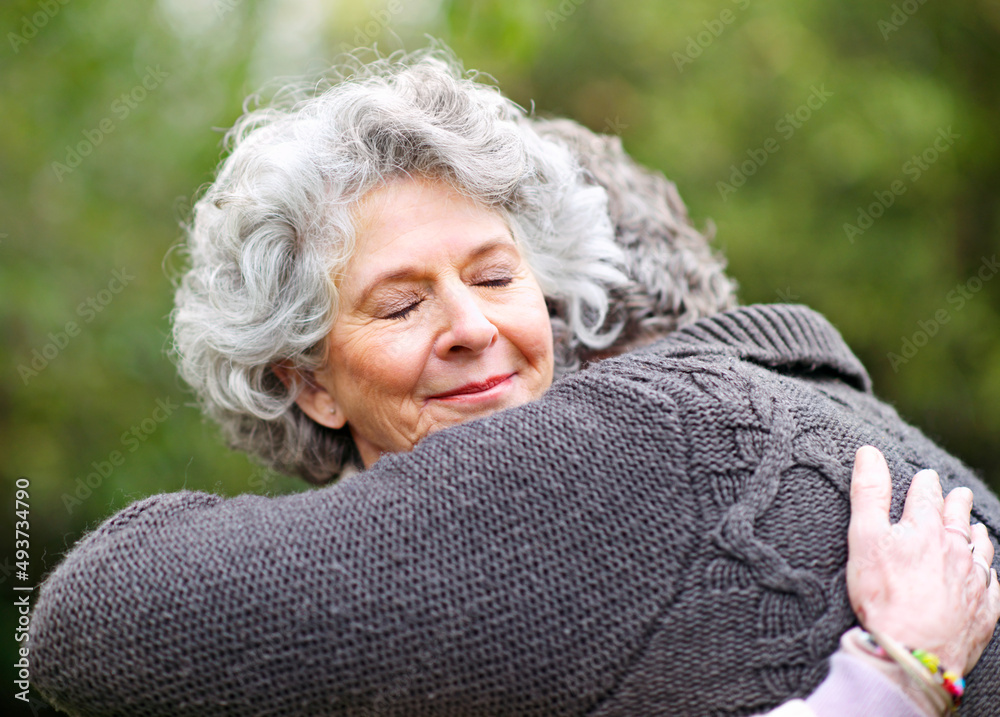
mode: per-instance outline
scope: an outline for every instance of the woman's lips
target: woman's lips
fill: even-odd
[[[503,375],[495,376],[480,382],[474,382],[466,384],[452,390],[430,396],[429,399],[449,399],[474,398],[480,394],[484,394],[499,386],[516,374],[513,373]]]

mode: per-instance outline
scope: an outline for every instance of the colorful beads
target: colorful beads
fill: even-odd
[[[939,658],[934,654],[921,649],[915,649],[910,651],[917,660],[928,669],[936,683],[942,686],[950,695],[956,708],[960,706],[965,686],[964,679],[958,674],[952,671],[946,671],[941,667]]]
[[[966,683],[960,674],[943,668],[937,655],[922,649],[910,649],[896,643],[886,636],[879,636],[886,645],[881,645],[874,635],[862,631],[866,648],[877,657],[893,661],[905,668],[904,662],[908,659],[905,654],[899,654],[903,650],[911,656],[926,672],[922,677],[927,686],[943,691],[947,696],[949,710],[954,711],[961,705]]]

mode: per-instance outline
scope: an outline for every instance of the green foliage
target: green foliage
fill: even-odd
[[[708,4],[586,0],[392,0],[370,4],[278,3],[231,0],[114,4],[87,0],[9,3],[0,8],[0,69],[0,330],[7,374],[0,387],[3,505],[13,506],[14,479],[31,478],[32,585],[83,533],[112,512],[149,493],[186,488],[226,493],[301,490],[296,480],[268,475],[222,447],[214,427],[204,423],[165,354],[179,223],[220,156],[221,131],[237,117],[244,97],[277,75],[310,73],[328,64],[345,45],[376,42],[382,51],[424,46],[427,35],[443,39],[472,68],[491,74],[509,96],[540,113],[570,115],[596,130],[621,134],[627,150],[676,181],[698,225],[713,224],[745,303],[793,300],[809,304],[829,316],[868,366],[880,395],[1000,488],[1000,460],[990,447],[1000,428],[1000,282],[990,261],[1000,244],[1000,85],[1000,12],[991,0],[957,4],[717,0]],[[13,535],[13,508],[4,510],[0,530]],[[0,582],[14,584],[12,548]],[[9,666],[16,646],[8,639],[1,649]],[[5,625],[17,619],[7,604]]]

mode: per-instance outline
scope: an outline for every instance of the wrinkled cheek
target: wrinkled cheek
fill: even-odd
[[[414,346],[417,342],[402,336],[395,340],[372,347],[363,354],[355,364],[352,372],[357,385],[366,387],[370,399],[379,401],[382,405],[390,407],[390,412],[397,412],[414,394],[423,369],[424,363],[419,351],[419,346]]]

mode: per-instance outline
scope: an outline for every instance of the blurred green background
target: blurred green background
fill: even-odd
[[[542,114],[568,115],[599,131],[619,134],[633,155],[676,181],[698,226],[713,223],[744,303],[798,300],[828,315],[869,368],[878,394],[1000,489],[1000,457],[992,446],[1000,431],[1000,282],[995,256],[1000,248],[1000,2],[946,3],[783,0],[724,0],[687,4],[640,0],[437,0],[341,1],[168,0],[131,4],[92,0],[4,2],[0,16],[0,324],[4,379],[0,384],[0,446],[3,613],[3,700],[39,715],[48,710],[11,701],[16,653],[13,585],[33,585],[87,529],[130,502],[153,492],[192,489],[226,493],[300,490],[297,480],[266,474],[220,445],[214,427],[203,423],[165,354],[179,224],[220,157],[220,130],[235,121],[245,96],[274,78],[320,71],[345,48],[376,43],[384,52],[425,46],[429,35],[446,41],[469,67],[491,74],[510,97]],[[30,480],[31,571],[27,582],[17,579],[13,538],[15,479]]]

